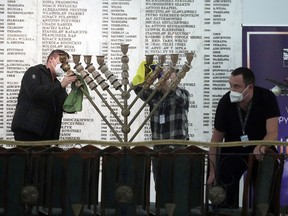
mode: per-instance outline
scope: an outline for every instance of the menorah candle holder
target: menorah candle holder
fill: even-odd
[[[181,78],[184,78],[187,72],[190,70],[192,61],[194,56],[194,52],[190,52],[192,53],[186,53],[186,61],[181,70],[179,73],[181,74],[181,76],[177,76],[173,79],[171,84],[168,89],[159,101],[150,112],[149,114],[142,123],[136,131],[132,136],[129,141],[133,142],[133,140],[138,134],[143,127],[150,118],[156,111],[162,103],[164,99],[168,96],[171,91],[176,89],[177,86],[180,82]],[[172,54],[171,57],[171,63],[169,71],[167,76],[162,76],[156,84],[155,83],[156,88],[155,88],[147,99],[143,104],[142,106],[133,117],[130,123],[129,122],[130,126],[136,118],[136,117],[140,115],[140,114],[148,103],[153,97],[160,88],[159,86],[163,86],[162,82],[166,82],[169,77],[171,76],[168,74],[173,72],[177,69],[176,66],[178,59],[178,54]],[[139,94],[141,94],[141,90],[137,97],[136,96],[137,100],[139,98]],[[153,75],[149,74],[150,75],[153,77]],[[145,83],[148,80],[146,79]]]
[[[121,136],[110,123],[105,116],[102,109],[100,109],[92,99],[89,94],[85,93],[82,83],[78,79],[75,83],[77,87],[81,89],[84,94],[95,109],[111,130],[117,139],[121,142],[132,142],[146,123],[170,92],[176,89],[181,80],[191,68],[191,63],[195,54],[194,52],[186,53],[186,61],[181,70],[173,80],[168,90],[159,101],[158,103],[132,135],[129,139],[128,135],[131,131],[131,127],[133,123],[141,114],[148,103],[158,91],[159,91],[169,78],[171,74],[177,70],[178,54],[170,54],[171,63],[167,72],[160,78],[159,74],[163,72],[164,65],[166,61],[166,55],[158,55],[158,62],[154,71],[151,71],[150,67],[154,61],[154,55],[146,55],[146,59],[145,70],[146,78],[143,84],[143,88],[140,92],[150,88],[154,84],[155,87],[149,97],[136,112],[131,117],[131,109],[139,98],[139,94],[136,95],[132,103],[128,104],[128,99],[131,97],[130,92],[136,87],[129,83],[129,58],[127,55],[129,44],[121,44],[122,57],[121,58],[122,64],[121,83],[117,78],[109,69],[105,61],[105,55],[100,55],[96,56],[96,61],[99,66],[97,70],[93,64],[91,55],[84,55],[85,69],[80,62],[81,55],[77,54],[73,55],[73,61],[75,65],[74,72],[66,61],[66,56],[60,56],[61,68],[68,73],[73,73],[81,77],[89,87],[90,90],[95,92],[121,126],[122,138]],[[106,100],[102,93],[98,90],[97,86],[101,87],[102,91],[106,91],[116,103],[121,110],[121,116],[117,115],[112,107]],[[120,91],[121,93],[122,102],[120,102],[110,90],[110,85],[114,88],[116,91]],[[102,74],[106,77],[105,78],[101,76]],[[111,84],[109,85],[106,80]],[[131,118],[129,122],[129,117]]]

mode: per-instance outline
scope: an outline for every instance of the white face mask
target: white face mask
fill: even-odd
[[[55,71],[56,77],[59,77],[64,76],[64,72],[65,73],[63,69],[61,67],[62,64],[60,63],[57,64],[57,62],[54,58],[53,61],[53,66]]]
[[[230,98],[230,101],[233,103],[241,102],[244,98],[243,95],[243,93],[247,90],[248,86],[247,86],[242,93],[234,91],[230,91],[230,96],[229,94]],[[246,94],[245,98],[247,96]]]
[[[64,75],[64,71],[61,67],[62,64],[57,64],[55,67],[56,78],[57,77],[65,76]]]

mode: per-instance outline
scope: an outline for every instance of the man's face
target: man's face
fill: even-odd
[[[165,74],[166,73],[170,70],[170,66],[165,66],[163,69],[163,73]],[[172,79],[176,76],[176,72],[172,72],[169,78]]]
[[[55,66],[58,64],[61,64],[60,60],[60,56],[59,55],[55,55],[55,56],[50,58],[50,62]],[[69,60],[66,56],[66,63],[68,63],[68,59]]]
[[[61,69],[61,65],[62,63],[60,61],[60,56],[58,55],[53,55],[55,56],[51,57],[49,62],[50,64],[48,66],[51,72],[53,78],[57,77],[58,76],[62,76],[64,73],[63,69]],[[68,62],[68,58],[66,56],[66,62]]]
[[[176,76],[176,72],[172,72],[170,76],[170,79],[174,80],[172,79]]]
[[[244,82],[243,77],[244,76],[240,75],[235,76],[231,75],[229,79],[230,89],[230,91],[235,91],[241,93],[245,90],[246,86]]]
[[[59,65],[60,63],[59,56],[58,55],[50,58],[50,63],[53,67],[54,69],[58,63]]]

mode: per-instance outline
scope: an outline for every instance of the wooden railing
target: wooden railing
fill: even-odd
[[[31,142],[2,141],[0,151],[0,215],[76,215],[175,215],[215,215],[221,213],[228,215],[235,215],[236,209],[223,210],[209,201],[209,190],[206,186],[208,164],[208,146],[236,146],[243,145],[243,142],[219,143],[211,143],[182,140],[166,140],[128,143],[85,140],[70,140]],[[275,185],[277,196],[279,196],[284,161],[287,155],[283,154],[266,155],[268,164],[276,162],[275,178],[271,179]],[[255,208],[249,199],[250,183],[247,179],[244,183],[244,190],[239,192],[243,195],[243,203],[242,208],[236,210],[244,215],[250,215]],[[173,149],[168,147],[158,152],[152,150],[151,145],[185,145],[185,148]],[[275,145],[288,146],[282,142],[253,141],[245,143],[245,145]],[[158,169],[156,177],[151,174],[151,164],[154,159],[158,159]],[[151,202],[151,192],[154,188],[150,183],[150,178],[155,178],[155,185],[156,194],[155,201]],[[273,205],[277,207],[275,216],[280,214],[279,200],[273,199]],[[247,166],[251,167],[256,158],[252,155]],[[261,182],[265,181],[266,177],[262,173]],[[260,208],[265,208],[263,202]]]

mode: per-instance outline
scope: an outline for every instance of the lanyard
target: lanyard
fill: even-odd
[[[242,132],[244,136],[245,134],[245,128],[247,123],[251,108],[252,104],[252,102],[250,102],[248,106],[244,121],[243,122],[243,118],[242,113],[238,102],[237,104],[238,114],[239,116],[242,129]]]

